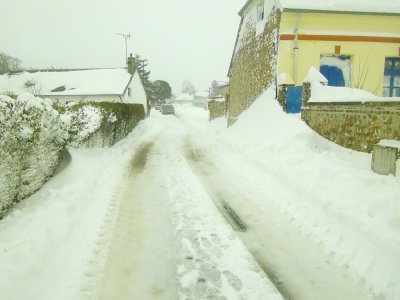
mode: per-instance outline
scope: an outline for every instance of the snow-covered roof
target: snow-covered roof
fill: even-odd
[[[187,94],[189,93],[182,93],[178,95],[175,99],[175,101],[192,101],[194,100],[194,96],[192,95]]]
[[[311,11],[334,12],[344,12],[365,13],[388,14],[400,14],[400,1],[396,0],[274,0],[280,8],[285,11],[297,10],[304,11]],[[254,0],[249,0],[240,11],[238,15],[242,15],[245,10]]]
[[[38,94],[47,96],[80,95],[122,95],[130,80],[131,76],[126,69],[98,69],[74,71],[48,72],[36,72],[32,73],[28,72],[12,75],[0,75],[0,93],[11,92],[18,94],[28,91],[24,84],[29,80],[35,83]]]
[[[208,98],[209,96],[209,92],[207,91],[196,91],[195,93],[195,97],[197,97]]]
[[[299,10],[308,10],[327,11],[350,12],[382,13],[386,13],[391,14],[400,13],[400,2],[396,0],[328,0],[276,0],[280,4],[284,10],[292,10],[290,9]]]

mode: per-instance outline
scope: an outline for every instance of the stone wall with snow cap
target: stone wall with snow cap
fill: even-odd
[[[262,94],[265,90],[276,85],[277,45],[277,35],[281,14],[280,10],[271,4],[273,1],[266,1],[263,12],[263,19],[260,20],[259,5],[250,6],[244,13],[242,24],[239,30],[237,43],[235,48],[230,71],[230,98],[228,110],[228,125],[232,125],[241,113],[248,109],[258,96]],[[260,27],[262,24],[262,31]]]
[[[303,95],[311,94],[309,101],[303,102],[302,113],[302,119],[314,130],[326,138],[344,147],[364,152],[371,152],[375,144],[379,143],[381,139],[400,140],[400,98],[378,97],[366,91],[348,88],[326,87],[314,82],[311,84],[304,84]]]
[[[62,160],[63,154],[68,137],[68,126],[57,111],[53,107],[51,100],[38,98],[30,94],[20,94],[16,100],[10,98],[6,96],[0,96],[0,219],[14,203],[18,202],[31,194],[41,187],[44,182],[53,174],[60,161]]]

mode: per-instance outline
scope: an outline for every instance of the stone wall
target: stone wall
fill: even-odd
[[[367,152],[371,152],[375,144],[384,139],[391,139],[400,140],[400,101],[396,102],[332,102],[328,103],[316,102],[308,102],[302,109],[302,119],[314,130],[324,137],[342,146],[359,151]]]
[[[208,102],[209,116],[209,120],[211,121],[217,118],[225,116],[225,101],[221,101],[211,100]]]
[[[273,7],[268,16],[263,32],[256,36],[256,20],[250,18],[248,22],[242,25],[243,37],[238,41],[237,52],[234,54],[230,70],[230,99],[228,109],[228,125],[232,125],[241,113],[250,107],[254,100],[268,88],[276,85],[277,45],[278,30],[281,14],[278,8]]]

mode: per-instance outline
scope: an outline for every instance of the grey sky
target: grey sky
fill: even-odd
[[[240,19],[237,13],[246,1],[241,0],[98,0],[2,0],[0,21],[1,43],[0,51],[21,59],[24,67],[66,67],[70,68],[99,67],[119,67],[124,64],[125,48],[123,39],[115,33],[129,33],[133,36],[128,42],[128,52],[137,53],[148,60],[151,73],[151,80],[163,79],[170,83],[175,93],[180,92],[183,80],[190,80],[198,90],[206,90],[213,79],[225,81]]]

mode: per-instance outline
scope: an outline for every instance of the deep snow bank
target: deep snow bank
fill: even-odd
[[[284,113],[271,93],[267,91],[255,101],[231,128],[220,131],[219,138],[222,142],[215,146],[215,152],[220,146],[235,152],[249,162],[268,170],[269,174],[274,174],[287,187],[284,192],[279,186],[275,188],[273,202],[281,207],[282,211],[290,216],[290,222],[294,222],[303,236],[322,250],[351,280],[363,284],[376,296],[382,296],[388,299],[398,299],[400,295],[399,271],[400,219],[400,178],[374,174],[370,169],[371,155],[343,148],[323,138],[309,128],[298,117]],[[294,193],[291,198],[281,196],[286,192]]]

